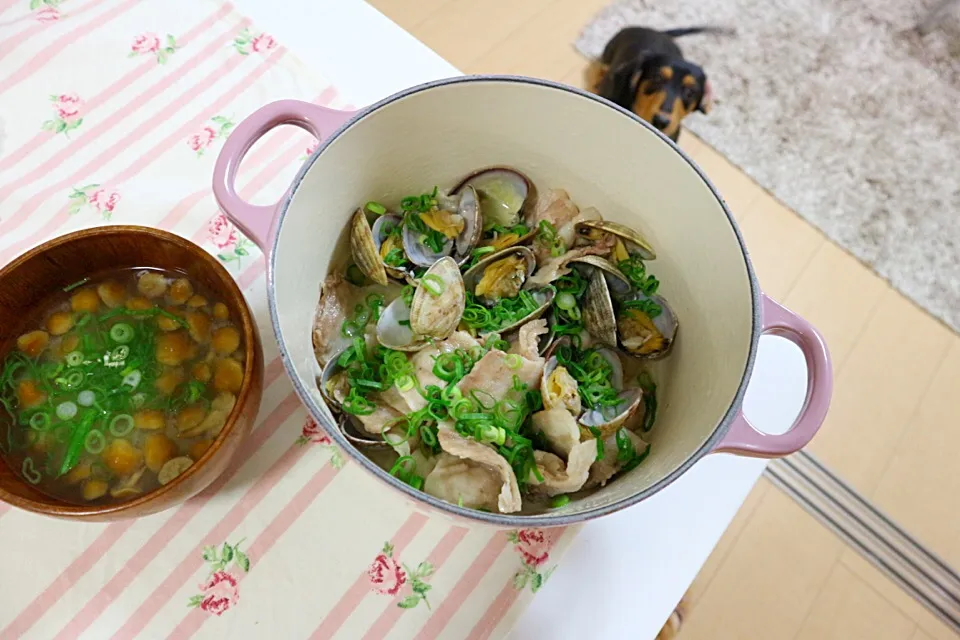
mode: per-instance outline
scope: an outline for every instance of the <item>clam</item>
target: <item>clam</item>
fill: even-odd
[[[675,314],[666,301],[660,296],[646,296],[642,292],[636,291],[631,294],[630,299],[622,302],[620,312],[617,318],[617,330],[623,349],[632,355],[642,358],[653,359],[662,357],[668,353],[674,341],[678,327],[678,321]],[[660,312],[655,314],[650,310],[659,307]]]
[[[487,227],[497,224],[507,227],[515,226],[521,221],[521,213],[525,204],[533,200],[535,189],[532,182],[523,174],[513,169],[505,167],[492,167],[477,171],[465,178],[452,192],[458,193],[467,186],[474,188],[478,194],[483,226]]]
[[[605,278],[608,288],[613,295],[618,296],[626,295],[632,287],[631,281],[613,263],[606,259],[595,255],[585,255],[571,259],[567,264],[583,271],[589,272],[595,270],[599,270]]]
[[[324,367],[319,380],[319,390],[326,401],[335,411],[340,411],[343,402],[349,392],[349,383],[346,374],[338,361],[345,351],[354,348],[350,345],[338,352],[329,359]]]
[[[641,388],[631,388],[618,393],[619,402],[615,405],[596,409],[589,409],[580,416],[579,423],[593,435],[582,434],[586,437],[595,437],[606,438],[614,434],[634,416],[641,405],[643,394]],[[598,437],[591,429],[598,429],[600,433]]]
[[[371,280],[376,283],[382,285],[388,285],[387,273],[379,252],[370,226],[362,209],[357,209],[351,221],[351,233],[350,237],[351,253],[358,268]]]
[[[599,239],[605,234],[610,234],[616,237],[619,241],[614,249],[614,256],[617,262],[627,259],[631,255],[636,255],[645,260],[656,260],[656,254],[652,246],[642,235],[632,228],[612,221],[600,220],[584,220],[576,224],[576,233],[578,238],[588,241],[595,241]]]
[[[589,283],[581,304],[581,308],[585,328],[595,337],[602,342],[612,347],[617,347],[617,323],[609,288],[605,277],[599,269],[593,269],[590,274]]]
[[[444,257],[439,260],[422,276],[413,296],[409,316],[410,329],[414,335],[430,337],[443,340],[450,336],[459,324],[465,307],[465,294],[464,283],[457,264],[452,257]]]
[[[544,408],[548,410],[558,407],[566,408],[573,416],[578,416],[582,409],[581,400],[578,389],[578,383],[564,366],[560,365],[556,356],[552,356],[546,361],[541,378],[541,394]]]
[[[463,275],[464,284],[476,297],[486,304],[491,305],[501,298],[513,298],[518,294],[527,278],[531,275],[536,267],[536,258],[528,247],[516,246],[505,250],[491,254],[466,271]]]
[[[411,309],[402,296],[399,296],[382,310],[377,326],[376,333],[378,342],[383,346],[392,349],[403,351],[416,351],[424,347],[427,343],[416,335],[411,328]]]
[[[402,234],[398,231],[403,221],[400,216],[393,214],[386,214],[378,217],[372,227],[372,237],[376,251],[383,265],[387,275],[398,280],[404,280],[411,271],[404,250],[402,239]]]
[[[355,418],[347,414],[342,414],[338,420],[337,426],[342,435],[353,445],[359,447],[384,447],[389,446],[387,442],[381,438],[368,434],[354,423]]]
[[[429,267],[442,258],[452,254],[460,265],[468,260],[474,247],[478,244],[482,234],[482,219],[478,194],[471,186],[461,190],[456,201],[455,213],[447,208],[450,202],[450,198],[443,198],[444,208],[435,207],[432,211],[417,214],[424,227],[440,232],[445,240],[438,251],[425,242],[425,235],[416,229],[408,222],[404,224],[402,236],[403,247],[408,259],[417,266]]]

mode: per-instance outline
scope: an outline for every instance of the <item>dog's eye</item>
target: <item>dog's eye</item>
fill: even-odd
[[[682,98],[684,102],[689,103],[695,101],[696,97],[696,92],[694,88],[687,86],[682,89]]]

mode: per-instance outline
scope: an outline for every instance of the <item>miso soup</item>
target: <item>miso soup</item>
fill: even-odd
[[[227,306],[181,273],[147,269],[118,271],[82,281],[49,298],[4,358],[0,378],[0,452],[8,465],[26,481],[51,496],[74,504],[124,502],[172,481],[198,460],[225,426],[243,382],[245,351],[241,331]]]

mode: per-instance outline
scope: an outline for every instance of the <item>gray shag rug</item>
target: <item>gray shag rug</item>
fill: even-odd
[[[695,0],[682,3],[648,0],[620,0],[600,11],[575,44],[586,57],[598,57],[609,38],[624,25],[640,25],[661,29],[709,24],[736,28],[736,37],[693,35],[677,40],[687,58],[705,67],[717,97],[711,115],[692,114],[684,124],[785,203],[927,310],[960,332],[960,5],[949,11],[936,31],[922,37],[911,29],[937,0]]]

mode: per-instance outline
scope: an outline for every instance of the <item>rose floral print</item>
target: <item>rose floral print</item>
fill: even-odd
[[[148,32],[136,36],[133,41],[128,57],[137,57],[145,55],[150,55],[155,57],[158,64],[165,64],[169,58],[178,48],[176,41],[173,35],[167,34],[165,43],[162,45],[160,37],[153,33]]]
[[[57,22],[62,16],[58,7],[63,0],[31,0],[29,7],[32,12],[35,19],[42,23]]]
[[[249,255],[249,248],[253,246],[250,241],[240,235],[234,226],[223,213],[219,213],[208,223],[208,237],[218,250],[217,257],[224,263],[236,263],[239,268],[243,258]]]
[[[334,468],[339,469],[343,467],[344,461],[342,454],[339,448],[333,444],[331,439],[322,429],[311,416],[307,416],[302,429],[302,433],[297,440],[297,444],[303,446],[311,443],[317,445],[330,452],[330,463]]]
[[[276,42],[273,37],[265,33],[255,35],[249,28],[245,28],[236,36],[232,44],[236,51],[242,55],[249,55],[251,52],[256,53],[260,53],[268,51],[276,47]]]
[[[69,132],[75,130],[82,124],[83,120],[80,114],[84,103],[76,93],[63,93],[49,96],[55,116],[54,118],[46,121],[41,126],[41,130],[52,131],[56,134],[62,133],[69,138]]]
[[[76,214],[85,209],[91,209],[100,213],[104,220],[110,219],[118,202],[122,199],[120,193],[116,188],[95,184],[91,184],[86,186],[74,189],[68,197],[70,202],[68,213]]]
[[[520,555],[522,566],[514,576],[513,584],[515,589],[522,590],[529,584],[532,592],[536,593],[543,585],[555,569],[555,566],[541,573],[539,569],[549,560],[549,553],[550,545],[543,531],[538,529],[524,529],[507,533],[508,538],[514,545],[514,550]]]
[[[301,156],[299,160],[301,162],[305,161],[315,152],[318,147],[319,143],[318,141],[315,141],[305,149],[305,155]]]
[[[413,570],[406,566],[398,563],[393,556],[394,548],[391,543],[386,542],[380,554],[377,555],[367,571],[372,590],[381,595],[397,596],[409,577],[412,593],[398,601],[397,606],[404,609],[415,608],[422,600],[429,610],[430,606],[426,593],[433,587],[424,580],[433,574],[434,568],[429,562],[422,562]]]
[[[242,540],[233,545],[224,542],[222,547],[208,546],[204,548],[202,557],[210,565],[210,573],[207,579],[199,585],[201,593],[191,597],[188,603],[188,607],[198,607],[205,612],[219,616],[237,603],[239,599],[238,582],[236,575],[236,569],[242,570],[245,574],[250,568],[250,561],[247,555],[239,549]],[[234,572],[226,570],[232,566]]]
[[[203,156],[206,149],[212,145],[214,141],[227,137],[230,131],[235,125],[229,118],[219,115],[210,118],[210,123],[206,126],[198,133],[190,137],[187,141],[188,146],[196,153],[198,157]]]

